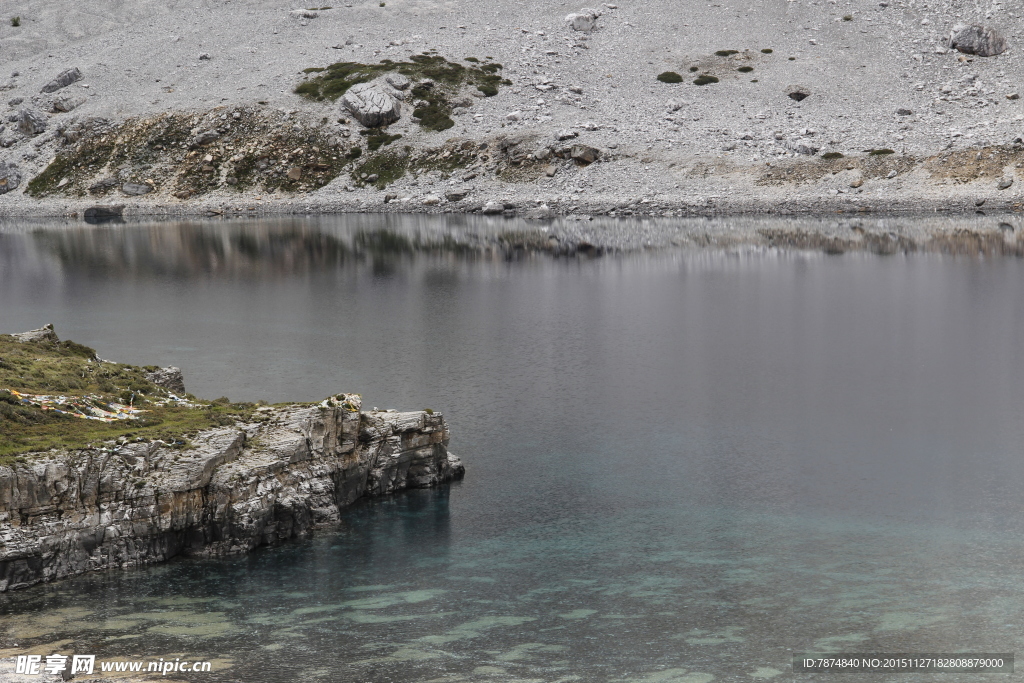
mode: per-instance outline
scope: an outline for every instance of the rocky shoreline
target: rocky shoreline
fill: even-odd
[[[144,566],[178,556],[205,557],[239,553],[301,537],[337,522],[343,509],[364,496],[384,496],[407,489],[432,487],[464,476],[462,461],[448,451],[449,431],[443,416],[431,412],[363,411],[358,394],[342,394],[318,403],[257,407],[247,421],[204,430],[188,439],[188,447],[161,440],[122,438],[85,448],[26,454],[0,467],[0,593],[93,571]]]

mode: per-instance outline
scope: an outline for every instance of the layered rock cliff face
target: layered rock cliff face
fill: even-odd
[[[254,422],[202,431],[185,450],[159,442],[134,443],[34,456],[22,462],[0,467],[0,592],[100,569],[137,567],[178,556],[212,556],[237,553],[309,534],[314,528],[337,522],[342,508],[365,495],[378,496],[410,488],[428,487],[463,476],[464,469],[458,458],[448,452],[449,431],[442,416],[423,412],[361,412],[358,396],[350,395],[311,406],[264,407],[255,412]]]

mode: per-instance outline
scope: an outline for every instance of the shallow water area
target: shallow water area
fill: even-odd
[[[352,506],[340,527],[304,541],[221,560],[182,560],[139,570],[89,575],[0,596],[0,657],[33,651],[95,654],[101,659],[179,657],[217,661],[209,681],[565,681],[697,683],[719,680],[793,680],[791,652],[1012,652],[1020,647],[1024,606],[1024,502],[1020,495],[1024,370],[1017,356],[1024,333],[1024,263],[1017,258],[918,254],[825,253],[746,246],[565,258],[523,250],[469,249],[466,236],[485,234],[495,222],[361,216],[263,221],[34,226],[0,230],[0,331],[20,331],[53,322],[58,333],[118,361],[179,366],[196,395],[241,400],[312,400],[343,391],[362,392],[365,406],[442,411],[452,427],[452,448],[468,465],[463,483]],[[502,222],[500,230],[536,230],[528,223]],[[884,680],[931,680],[917,673]]]

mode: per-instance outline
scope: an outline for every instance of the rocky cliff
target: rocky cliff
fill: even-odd
[[[36,455],[0,469],[0,592],[100,569],[137,567],[178,556],[211,556],[237,553],[309,534],[314,528],[338,521],[341,509],[363,496],[385,495],[408,488],[423,488],[461,477],[465,470],[458,458],[448,452],[449,431],[442,415],[425,412],[362,412],[358,395],[337,396],[315,405],[268,406],[256,410],[250,422],[206,430],[190,440],[191,448],[176,448],[161,441],[123,442],[102,447]]]

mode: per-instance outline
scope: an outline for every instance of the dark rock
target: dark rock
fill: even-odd
[[[119,184],[119,180],[114,177],[108,177],[98,181],[89,186],[88,191],[93,194],[102,194],[117,186]]]
[[[164,388],[180,396],[184,395],[186,391],[181,370],[176,367],[170,366],[146,373],[146,379],[156,385]]]
[[[914,112],[910,109],[906,108],[898,108],[896,114],[902,116],[906,116],[914,114],[912,113]]]
[[[556,132],[555,136],[558,141],[562,141],[578,137],[578,133],[567,129]]]
[[[448,201],[453,202],[457,202],[463,200],[468,195],[468,191],[464,190],[457,190],[446,193],[445,197]]]
[[[0,162],[0,195],[4,194],[15,189],[19,186],[22,179],[22,175],[19,167],[13,162],[10,163]]]
[[[964,26],[955,26],[949,39],[949,47],[963,53],[981,56],[992,56],[1002,53],[1006,48],[1006,40],[1000,32],[992,28],[976,25]]]
[[[216,130],[209,130],[207,131],[203,131],[197,134],[196,137],[191,140],[189,144],[190,148],[194,148],[205,145],[218,139],[220,135]]]
[[[96,206],[85,209],[84,216],[86,222],[94,223],[110,221],[117,221],[121,219],[124,207],[123,205],[109,205],[107,206]]]
[[[9,100],[8,104],[13,107],[21,104],[24,102],[24,98],[20,97],[16,97]]]
[[[579,144],[581,145],[573,145],[570,152],[571,158],[579,163],[586,164],[592,163],[598,159],[600,152],[598,149],[585,145]]]
[[[39,111],[27,108],[22,108],[18,114],[18,128],[21,133],[28,136],[33,136],[44,132],[47,126],[47,120],[46,115]]]
[[[150,193],[154,190],[150,185],[139,183],[133,183],[129,182],[122,185],[122,192],[130,196],[138,196]]]
[[[811,91],[806,87],[798,85],[790,85],[786,90],[786,95],[795,101],[799,102],[805,99],[811,95]]]
[[[82,79],[82,74],[78,68],[74,67],[61,72],[58,76],[44,86],[41,92],[46,93],[51,93],[61,89],[73,83]]]

